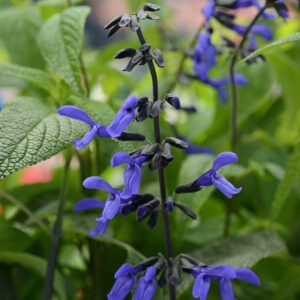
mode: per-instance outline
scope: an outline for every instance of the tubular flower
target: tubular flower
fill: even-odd
[[[116,280],[110,292],[107,296],[108,296],[108,300],[123,300],[129,294],[132,289],[134,285],[135,279],[136,273],[137,275],[136,269],[129,264],[125,262],[118,270],[115,274],[115,278]]]
[[[84,199],[78,202],[75,206],[75,210],[78,211],[90,209],[103,208],[103,211],[100,217],[96,219],[97,223],[95,229],[90,232],[90,236],[103,235],[105,232],[109,222],[111,220],[115,217],[115,215],[119,213],[122,203],[126,203],[129,199],[128,200],[121,197],[121,190],[113,188],[110,184],[100,177],[94,176],[87,178],[83,183],[84,188],[103,190],[109,192],[109,196],[107,198],[105,203],[95,199],[87,198],[89,199]]]
[[[233,195],[239,193],[243,188],[237,188],[232,185],[226,178],[216,172],[220,169],[225,166],[237,162],[238,158],[236,154],[232,152],[223,152],[216,157],[213,164],[212,168],[199,177],[199,178],[190,184],[189,184],[176,188],[176,193],[185,193],[194,192],[199,190],[205,186],[209,186],[213,185],[228,198],[232,198]]]
[[[121,165],[126,163],[124,174],[124,189],[121,194],[121,198],[127,199],[138,193],[140,188],[141,178],[141,170],[143,163],[149,158],[145,155],[130,156],[126,153],[122,152],[118,152],[112,157],[111,164],[114,167]]]
[[[155,279],[156,273],[156,268],[152,266],[148,268],[147,269],[145,275],[141,277],[138,283],[134,294],[132,300],[151,300],[153,297],[155,293],[157,284]]]
[[[63,106],[56,111],[61,115],[84,122],[90,126],[90,130],[85,134],[83,138],[79,140],[75,140],[73,143],[75,144],[77,150],[81,150],[89,144],[96,136],[106,138],[115,137],[119,137],[128,125],[134,120],[135,116],[135,110],[137,106],[138,102],[137,98],[134,96],[129,96],[125,101],[122,107],[117,114],[109,126],[106,126],[94,121],[86,112],[79,108],[75,106],[69,105]]]
[[[244,281],[248,282],[254,285],[260,285],[260,281],[256,274],[251,270],[246,268],[242,268],[234,269],[233,267],[226,265],[219,265],[221,266],[210,267],[212,266],[194,267],[192,273],[195,279],[193,290],[193,297],[202,300],[206,300],[210,288],[211,280],[219,281],[220,285],[220,291],[222,300],[235,300],[233,289],[232,285],[231,280],[236,279],[240,279]]]

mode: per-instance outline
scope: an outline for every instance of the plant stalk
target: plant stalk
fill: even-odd
[[[60,192],[59,202],[56,221],[55,222],[52,233],[52,239],[51,244],[46,273],[44,284],[44,288],[43,297],[44,300],[51,300],[53,292],[53,285],[58,254],[60,242],[62,231],[63,220],[66,197],[68,178],[71,160],[71,157],[67,158],[65,163],[63,179]]]
[[[165,183],[164,172],[163,168],[159,165],[158,170],[159,184],[160,188],[160,192],[162,207],[163,224],[166,249],[166,255],[168,260],[169,266],[171,266],[172,250],[171,238],[170,227],[168,212],[166,205],[166,188]],[[148,66],[151,76],[152,80],[153,92],[153,100],[154,102],[158,100],[158,82],[156,70],[153,61],[149,61]],[[154,118],[154,124],[155,142],[161,144],[160,121],[159,116]],[[176,300],[176,290],[175,286],[169,283],[169,300]],[[142,45],[146,44],[146,41],[140,27],[137,32],[137,35],[141,44]]]

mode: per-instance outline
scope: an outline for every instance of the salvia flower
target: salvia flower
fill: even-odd
[[[216,64],[217,49],[211,40],[212,31],[209,29],[199,35],[198,40],[193,56],[193,63],[194,71],[198,79],[204,83],[216,89],[219,95],[221,102],[224,103],[227,99],[227,92],[224,86],[230,82],[229,77],[219,78],[221,79],[215,79],[210,77],[209,72]],[[238,85],[245,85],[247,82],[246,78],[240,74],[235,74],[235,80]]]
[[[148,157],[145,155],[139,155],[131,156],[126,153],[122,152],[118,152],[112,157],[111,164],[114,167],[124,164],[126,165],[124,172],[124,189],[121,194],[120,194],[122,198],[126,199],[130,198],[133,194],[138,194],[140,188],[141,178],[141,169],[143,164],[147,161]]]
[[[107,296],[108,296],[108,300],[123,300],[129,294],[133,287],[134,286],[135,278],[137,271],[133,266],[127,263],[124,263],[118,270],[115,274],[115,278],[116,280],[110,292]]]
[[[120,212],[121,204],[130,201],[121,197],[121,190],[113,188],[110,184],[100,177],[93,176],[84,180],[83,185],[85,188],[103,190],[109,192],[109,195],[106,200],[105,205],[101,202],[94,199],[84,199],[78,202],[75,206],[76,211],[86,210],[90,209],[103,208],[103,211],[100,217],[96,219],[96,225],[95,229],[90,232],[90,236],[104,235],[109,222],[111,220]]]
[[[193,297],[202,300],[206,300],[210,288],[211,280],[219,281],[220,285],[221,300],[235,300],[233,289],[232,285],[231,280],[236,279],[240,279],[254,285],[260,285],[260,280],[254,272],[249,269],[245,268],[238,268],[236,269],[231,266],[227,265],[222,265],[218,266],[209,266],[195,267],[192,269],[192,273],[195,279],[193,290]]]
[[[152,267],[147,268],[145,275],[141,277],[138,283],[134,294],[132,300],[151,300],[153,297],[155,293],[157,284],[155,279],[157,271],[155,267],[151,266]]]
[[[123,105],[109,126],[106,126],[94,121],[86,112],[79,108],[75,106],[69,105],[63,106],[56,111],[61,115],[84,122],[90,126],[90,130],[85,134],[83,138],[79,140],[75,140],[73,143],[75,144],[77,150],[80,150],[87,146],[96,136],[105,138],[116,137],[121,136],[126,127],[134,120],[135,116],[135,110],[138,104],[138,99],[134,96],[129,96],[125,101]]]
[[[199,178],[190,184],[176,188],[176,193],[181,193],[194,192],[199,190],[205,186],[211,186],[213,185],[228,198],[232,198],[233,195],[239,193],[243,188],[237,188],[232,185],[226,178],[216,172],[219,170],[219,169],[227,165],[237,162],[238,158],[236,154],[232,152],[223,152],[217,156],[213,162],[212,168],[199,177]]]

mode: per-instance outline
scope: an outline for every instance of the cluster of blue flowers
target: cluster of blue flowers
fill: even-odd
[[[111,166],[116,167],[124,165],[124,185],[122,189],[113,187],[101,177],[93,176],[86,178],[83,183],[84,188],[106,191],[108,195],[105,202],[92,198],[84,198],[75,205],[75,211],[94,209],[103,210],[96,220],[96,227],[89,233],[92,237],[104,234],[110,221],[118,215],[125,216],[132,212],[137,211],[137,220],[140,221],[149,216],[148,226],[152,229],[156,224],[158,215],[162,210],[168,214],[176,207],[191,218],[197,218],[196,214],[183,204],[175,201],[171,196],[165,202],[150,194],[141,194],[140,189],[142,174],[142,168],[147,164],[151,171],[164,168],[174,159],[170,147],[176,147],[192,153],[199,152],[198,148],[181,138],[167,137],[162,141],[158,141],[142,146],[132,153],[118,152],[114,154],[111,160]],[[251,270],[244,268],[235,269],[228,265],[208,266],[185,254],[180,254],[173,258],[165,258],[161,255],[150,258],[135,266],[125,263],[115,274],[115,282],[108,296],[108,300],[124,300],[134,288],[132,300],[151,300],[155,294],[157,286],[163,287],[166,283],[176,286],[181,282],[181,276],[182,272],[192,275],[195,280],[192,294],[195,299],[206,300],[210,288],[211,280],[220,282],[221,300],[235,300],[231,280],[240,279],[255,285],[261,284],[258,278]],[[124,132],[132,121],[142,122],[148,117],[157,118],[166,101],[176,109],[180,108],[180,98],[168,94],[163,102],[159,100],[149,101],[147,97],[138,98],[134,96],[129,96],[108,126],[96,122],[83,110],[75,106],[65,105],[58,110],[59,114],[85,123],[91,127],[81,139],[74,141],[76,147],[79,151],[92,142],[95,137],[108,138],[116,138],[122,140],[145,140],[144,136]],[[216,156],[210,169],[190,183],[176,188],[174,193],[191,193],[199,191],[208,186],[215,186],[225,197],[231,198],[243,190],[235,186],[217,171],[223,167],[237,162],[238,158],[234,152],[223,152]],[[226,95],[223,85],[229,81],[225,78],[213,81],[208,75],[209,70],[215,65],[216,48],[211,42],[211,30],[206,30],[199,38],[199,42],[195,56],[195,69],[201,80],[215,87],[224,100]],[[107,26],[111,35],[122,27],[129,27],[134,31],[140,31],[139,20],[150,18],[148,12],[158,11],[159,6],[148,3],[136,14],[124,15],[115,19]],[[146,52],[151,48],[147,46],[147,50],[141,52],[125,49],[119,52],[118,57],[139,55],[141,64],[157,59],[159,66],[163,60],[160,51]],[[204,11],[208,21],[212,17],[217,17],[216,5],[215,1],[210,0]],[[247,4],[241,0],[234,2],[237,7]],[[243,82],[244,78],[237,74],[235,80]],[[253,32],[257,34],[260,30],[258,26]],[[232,28],[238,26],[232,22]]]
[[[205,18],[205,28],[198,38],[198,42],[196,46],[192,57],[194,70],[196,77],[202,82],[214,88],[218,92],[221,102],[224,103],[227,99],[227,92],[225,88],[226,84],[230,83],[229,77],[225,77],[216,79],[210,76],[210,71],[216,64],[218,51],[217,47],[213,44],[212,39],[213,32],[211,21],[213,19],[217,20],[222,25],[238,34],[242,38],[247,33],[248,26],[235,23],[236,10],[241,8],[256,7],[261,13],[263,19],[268,20],[274,19],[275,15],[265,12],[265,7],[271,7],[275,8],[279,16],[285,19],[288,17],[288,11],[283,0],[275,0],[269,1],[264,8],[260,3],[259,0],[237,0],[226,2],[228,1],[209,0],[203,9],[203,13]],[[266,24],[255,24],[249,33],[249,43],[242,49],[240,49],[240,54],[243,58],[245,57],[257,49],[256,34],[267,40],[273,40],[273,35],[272,31]],[[238,85],[244,85],[247,83],[247,79],[241,74],[235,74],[235,80]],[[235,47],[235,43],[226,38],[227,45],[231,47]],[[249,63],[257,61],[254,57]]]

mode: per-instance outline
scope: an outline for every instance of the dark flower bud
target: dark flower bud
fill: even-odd
[[[145,136],[141,134],[137,133],[132,133],[122,132],[122,133],[117,139],[121,141],[143,141],[145,140]]]
[[[165,139],[165,143],[168,143],[173,146],[180,149],[187,149],[188,147],[188,146],[187,142],[186,142],[181,139],[180,139],[173,137],[169,137]]]
[[[168,282],[169,282],[176,286],[176,285],[180,284],[181,280],[180,271],[178,264],[175,264],[171,267],[169,267],[168,272]]]
[[[168,211],[168,212],[172,212],[174,209],[174,203],[172,199],[173,198],[168,198],[166,202],[166,207]]]
[[[150,113],[150,108],[151,106],[149,101],[147,97],[140,98],[138,106],[137,111],[136,121],[139,122],[143,121],[149,117]]]
[[[132,16],[129,14],[123,14],[118,24],[121,27],[125,27],[129,25],[132,19]]]
[[[117,32],[121,27],[117,25],[113,27],[109,32],[107,36],[108,39],[110,37]]]
[[[113,27],[118,24],[122,17],[122,16],[122,15],[115,18],[103,27],[105,28],[103,29],[109,29]]]
[[[120,212],[122,216],[125,216],[131,213],[132,212],[136,211],[138,207],[145,204],[149,202],[155,198],[153,195],[149,194],[145,194],[141,195],[135,195],[132,197],[130,202],[122,205],[121,210]]]
[[[116,59],[122,59],[128,57],[132,57],[136,54],[137,50],[132,48],[126,48],[124,49],[123,49],[117,52],[114,57]]]
[[[158,217],[158,210],[157,210],[153,212],[150,217],[147,223],[147,224],[151,229],[155,227],[157,223]]]
[[[157,4],[148,3],[146,4],[145,4],[143,8],[145,12],[146,11],[153,12],[160,10],[160,6],[156,5]]]
[[[172,106],[176,109],[179,110],[181,107],[180,101],[178,97],[171,94],[167,94],[165,97],[165,100]]]
[[[197,220],[197,215],[190,209],[186,206],[178,202],[174,202],[174,205],[179,208],[182,212],[191,218],[195,220]]]
[[[149,155],[149,156],[153,155],[159,151],[161,147],[159,147],[161,146],[157,143],[153,144],[144,146],[140,153],[142,155]]]
[[[151,171],[153,171],[157,169],[159,165],[160,159],[160,154],[158,153],[156,153],[153,157],[149,164],[149,166],[148,166]]]
[[[160,205],[160,201],[157,199],[153,199],[146,204],[138,207],[137,212],[137,219],[139,222],[143,220],[151,214],[152,214],[155,209]]]
[[[161,52],[159,49],[155,49],[152,53],[152,56],[157,65],[157,66],[161,68],[165,66],[165,65],[162,53]]]
[[[145,10],[141,9],[140,9],[137,14],[138,19],[146,19],[148,15],[148,14]]]
[[[161,154],[162,158],[163,158],[167,161],[169,162],[173,160],[174,157],[172,153],[171,152],[171,148],[169,144],[167,143],[166,143],[163,148],[163,150]]]
[[[131,15],[130,28],[132,31],[136,32],[138,30],[140,26],[139,21],[136,15]]]

